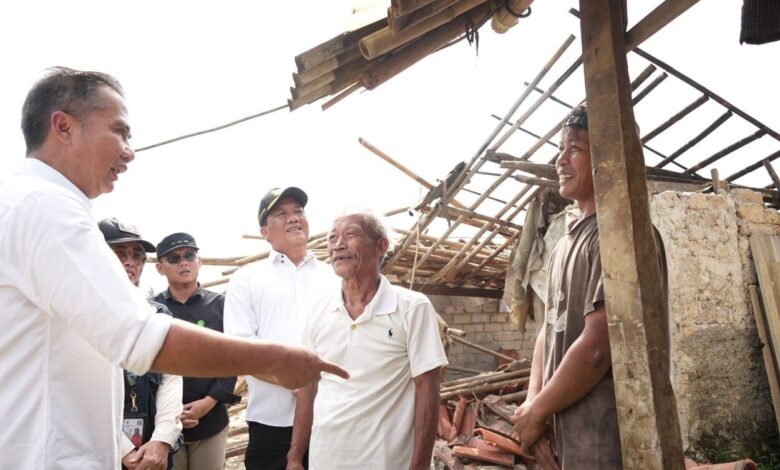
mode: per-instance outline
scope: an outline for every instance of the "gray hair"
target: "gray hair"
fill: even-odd
[[[361,218],[361,224],[368,233],[371,239],[377,241],[383,239],[388,240],[388,245],[387,252],[392,252],[395,246],[395,241],[394,232],[385,217],[368,208],[352,206],[345,208],[337,218],[342,218],[352,216],[356,216]]]
[[[101,108],[105,105],[99,93],[100,88],[107,87],[124,97],[122,88],[118,81],[110,75],[98,72],[80,71],[64,67],[51,67],[48,71],[47,75],[38,81],[29,92],[23,104],[21,126],[27,149],[27,156],[40,147],[45,140],[49,130],[49,120],[53,112],[60,111],[68,113],[83,122],[92,110]]]

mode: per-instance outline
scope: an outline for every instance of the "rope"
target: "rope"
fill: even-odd
[[[467,22],[465,34],[465,37],[469,45],[474,44],[475,46],[475,52],[478,57],[479,43],[479,33],[478,28],[482,25],[475,25],[470,15],[467,18]]]
[[[504,6],[509,14],[517,18],[525,18],[531,15],[531,8],[529,5],[525,11],[521,12],[516,12],[511,6],[511,0],[505,0],[505,4]]]
[[[249,116],[236,120],[226,124],[209,129],[188,134],[171,139],[134,150],[136,153],[175,142],[189,138],[221,130],[246,121],[269,114],[288,107],[286,104],[281,106]]]

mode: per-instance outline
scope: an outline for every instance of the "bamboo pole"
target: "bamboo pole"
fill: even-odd
[[[460,0],[435,0],[427,5],[410,12],[397,16],[394,14],[388,14],[388,23],[391,30],[395,34],[397,34],[440,12]],[[392,13],[396,13],[394,10]]]
[[[433,185],[415,173],[411,170],[382,151],[361,137],[359,137],[358,142],[367,149],[402,172],[429,190],[433,188]],[[463,204],[458,201],[453,199],[450,202],[454,205],[461,208],[466,208]]]
[[[474,369],[455,366],[448,365],[446,368],[448,370],[457,372],[478,373],[482,372],[481,371]]]
[[[462,216],[468,219],[476,219],[473,224],[474,226],[481,227],[485,224],[479,222],[486,222],[506,228],[514,230],[522,230],[522,227],[513,223],[494,217],[481,214],[471,210],[448,207],[446,210],[457,216]]]
[[[519,23],[519,15],[525,15],[530,14],[530,6],[533,0],[507,0],[495,13],[492,18],[491,25],[492,30],[499,34],[503,34]],[[527,11],[529,12],[527,14],[523,13]]]
[[[541,139],[541,136],[527,129],[522,126],[518,126],[518,130],[532,137],[537,139]],[[489,115],[497,120],[501,121],[501,117],[494,114]],[[546,142],[557,149],[558,145],[551,141]],[[505,124],[511,127],[515,123],[507,121]],[[490,160],[491,153],[486,152],[486,157]]]
[[[564,117],[556,124],[522,156],[518,158],[521,160],[528,160],[547,142],[555,135],[559,132],[562,125],[565,119]],[[631,87],[632,91],[637,89],[651,74],[655,67],[650,65],[641,72],[631,83]],[[584,103],[584,99],[578,102],[579,105]]]
[[[321,106],[321,110],[325,111],[345,98],[350,95],[362,88],[362,83],[356,82],[344,90],[340,92],[333,98],[328,101]]]
[[[309,69],[299,73],[293,72],[293,80],[296,86],[302,86],[318,78],[362,57],[356,43],[343,52]]]
[[[642,100],[668,77],[668,73],[663,72],[650,83],[641,91],[633,97],[632,102],[634,105],[638,104]]]
[[[357,81],[362,73],[370,66],[371,63],[360,57],[358,59],[347,64],[334,72],[335,78],[331,81],[320,87],[310,91],[306,94],[288,101],[288,106],[291,111],[296,109],[304,105],[309,104],[325,96],[335,94],[348,87]]]
[[[771,164],[769,160],[765,159],[762,162],[770,177],[775,187],[776,188],[780,189],[780,179]]]
[[[479,25],[483,23],[489,18],[491,11],[490,4],[483,4],[477,6],[421,36],[400,50],[395,52],[381,61],[374,61],[374,65],[362,75],[361,83],[368,89],[372,90],[410,67],[423,58],[437,51],[449,43],[455,38],[460,36],[472,25]],[[472,0],[462,0],[467,2]],[[484,0],[479,0],[480,4]]]
[[[719,127],[733,115],[731,111],[728,110],[700,133],[691,140],[685,144],[662,161],[655,165],[658,168],[662,168],[667,164],[673,161],[685,152],[694,146]]]
[[[391,0],[391,7],[388,16],[400,16],[409,14],[435,1],[433,0]]]
[[[762,129],[758,129],[756,132],[728,146],[696,164],[684,172],[687,174],[694,174],[698,171],[715,162],[744,146],[760,138],[767,133]]]
[[[764,130],[768,135],[780,142],[780,134],[738,108],[734,106],[721,97],[675,69],[667,64],[641,49],[636,46],[634,52],[679,79],[701,92],[758,128]]]
[[[437,28],[450,22],[455,18],[472,9],[484,3],[487,0],[463,0],[451,5],[435,15],[426,19],[398,34],[394,34],[388,26],[364,37],[358,42],[361,53],[368,60],[373,60]]]
[[[516,360],[513,358],[505,355],[495,351],[489,349],[465,339],[459,336],[455,335],[449,335],[450,338],[455,342],[462,344],[471,348],[493,356],[499,359],[504,360],[510,362]]]
[[[548,179],[541,178],[531,177],[520,175],[512,175],[512,178],[522,183],[544,187],[554,189],[559,189],[559,182]]]
[[[329,40],[302,53],[295,57],[295,62],[299,73],[303,72],[318,65],[318,64],[346,51],[355,45],[361,38],[378,30],[386,26],[387,22],[386,17],[356,30],[340,34]]]
[[[557,172],[554,164],[548,164],[525,161],[513,160],[509,160],[509,158],[516,158],[506,154],[496,154],[499,155],[505,156],[506,159],[500,163],[500,168],[509,168],[527,173],[529,173],[541,178],[552,179],[557,178]]]
[[[440,389],[446,389],[454,386],[459,385],[470,382],[479,378],[483,378],[497,376],[505,373],[502,371],[476,371],[474,376],[466,377],[445,382],[440,384]],[[448,368],[451,366],[447,366]]]
[[[361,137],[359,137],[358,142],[363,146],[376,155],[392,165],[411,178],[429,190],[433,188],[433,185],[400,163]]]
[[[525,199],[508,218],[512,220],[540,193],[542,188],[538,187],[527,186],[520,191],[518,198],[524,195],[534,188],[530,196]],[[487,263],[493,259],[498,255],[499,251],[504,249],[518,237],[523,232],[519,231],[513,234],[510,238],[505,241],[503,245],[492,254],[486,261],[481,264],[469,274],[469,278],[476,274],[481,270],[483,270]],[[484,246],[488,242],[495,236],[495,233],[490,233],[485,239],[480,246]],[[469,262],[471,258],[468,255],[460,265],[465,267],[465,263]]]
[[[497,374],[483,377],[479,377],[469,378],[473,380],[460,379],[459,383],[447,386],[441,386],[440,389],[441,393],[455,391],[467,388],[472,388],[476,386],[519,378],[530,376],[531,368],[508,372],[501,372]]]
[[[466,389],[460,389],[455,391],[440,393],[440,400],[447,400],[456,397],[460,395],[465,396],[494,392],[503,388],[510,387],[514,387],[527,384],[529,381],[529,377],[518,377],[518,378],[506,380],[501,382],[497,382],[481,385]]]
[[[709,100],[708,95],[702,95],[694,101],[675,114],[648,133],[641,139],[641,143],[646,143],[660,134],[669,128],[674,124],[683,118]]]
[[[754,164],[747,167],[737,172],[726,178],[726,181],[731,182],[755,170],[763,165],[765,160],[770,162],[780,157],[780,151],[777,151]]]
[[[517,392],[500,396],[503,401],[507,403],[514,402],[519,402],[526,399],[528,392],[527,390]]]
[[[502,129],[506,123],[525,100],[531,92],[531,89],[527,87],[507,112],[504,118],[497,125],[494,130],[478,150],[471,158],[466,167],[468,168],[473,166],[475,171],[479,169],[485,160],[479,160],[479,158]],[[558,60],[573,41],[575,36],[569,36],[559,48],[551,57],[532,81],[532,86],[536,86]],[[420,219],[415,225],[421,233],[436,217],[432,214],[427,214],[427,216]],[[451,193],[454,194],[464,186],[466,180],[464,176],[456,180],[455,187]],[[397,253],[404,250],[412,242],[409,236],[404,241],[401,248]],[[388,262],[388,266],[392,266],[398,257],[395,253]],[[446,238],[452,231],[448,229],[448,233],[439,238],[441,239]]]

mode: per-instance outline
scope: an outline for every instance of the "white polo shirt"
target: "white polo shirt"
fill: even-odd
[[[310,251],[298,267],[285,254],[272,250],[267,259],[241,268],[232,277],[226,291],[224,311],[224,333],[245,338],[254,338],[300,345],[307,317],[316,299],[340,284],[340,279],[333,272],[330,266],[318,260]],[[289,389],[246,376],[249,393],[246,420],[278,427],[288,427],[293,425],[295,399]]]
[[[106,243],[90,213],[90,202],[83,193],[61,174],[40,161],[28,158],[14,177],[0,186],[0,319],[0,415],[4,419],[0,429],[0,469],[118,469],[123,401],[123,367],[141,375],[148,371],[162,344],[170,326],[170,317],[156,314],[139,289],[131,285],[121,265]]]
[[[351,377],[347,381],[331,374],[323,374],[315,401],[313,424],[309,454],[310,470],[333,469],[409,469],[414,443],[415,389],[413,378],[448,363],[441,343],[436,315],[431,302],[422,294],[392,285],[383,275],[376,295],[356,320],[352,320],[345,308],[340,288],[320,301],[310,316],[303,342],[325,359],[335,362],[349,371]]]

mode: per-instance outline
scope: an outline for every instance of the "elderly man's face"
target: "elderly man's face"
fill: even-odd
[[[111,245],[111,249],[117,256],[121,262],[132,284],[138,286],[146,258],[146,252],[140,244],[135,242],[126,242]]]
[[[367,276],[376,276],[379,272],[380,260],[387,248],[387,239],[374,240],[363,225],[362,217],[354,215],[337,218],[328,236],[328,251],[334,271],[341,279],[360,278]]]

